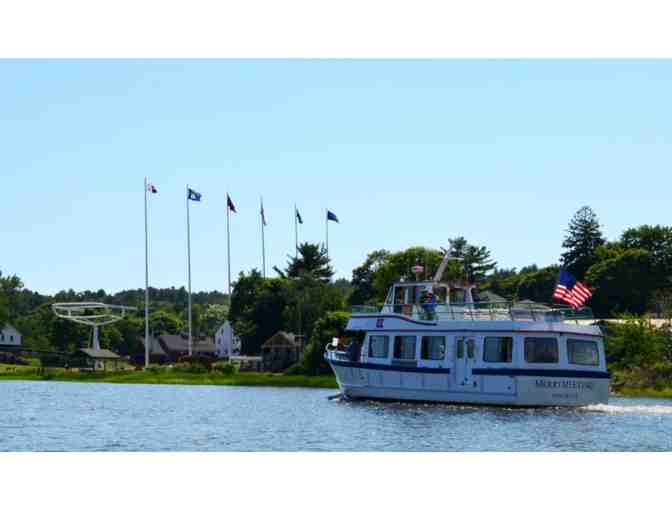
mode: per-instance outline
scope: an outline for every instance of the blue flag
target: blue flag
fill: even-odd
[[[297,208],[296,210],[296,217],[298,221],[299,224],[303,224],[303,220]]]
[[[327,219],[328,221],[332,221],[338,223],[340,223],[336,215],[330,211],[327,211]]]
[[[202,194],[195,191],[190,188],[188,190],[188,200],[199,202],[200,202],[202,198]]]

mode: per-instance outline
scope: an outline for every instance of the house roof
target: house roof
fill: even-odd
[[[120,359],[120,356],[113,352],[109,350],[105,349],[94,349],[86,348],[84,349],[80,349],[79,353],[80,352],[93,359],[103,359],[115,360]]]
[[[167,355],[165,351],[158,340],[154,337],[150,337],[150,355],[163,356]],[[146,345],[144,336],[140,338],[140,340],[144,347]]]
[[[479,301],[489,303],[507,303],[507,300],[503,297],[493,292],[489,291],[480,291],[477,293]]]
[[[541,303],[536,302],[531,300],[523,300],[515,303],[514,307],[515,309],[530,310],[551,310],[551,308]]]
[[[158,338],[160,341],[164,351],[177,352],[187,352],[189,349],[189,344],[188,337],[180,335],[162,335]],[[212,339],[208,338],[204,340],[193,338],[193,352],[197,354],[200,353],[209,353],[214,354],[216,351],[216,347]]]
[[[283,347],[289,348],[296,347],[296,335],[282,331],[279,331],[263,344],[262,348]]]

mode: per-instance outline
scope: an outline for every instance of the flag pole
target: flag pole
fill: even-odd
[[[149,334],[149,273],[148,250],[148,180],[145,176],[144,185],[144,201],[145,223],[145,304],[145,368],[149,367],[150,356],[149,341],[150,343]]]
[[[261,208],[260,219],[261,223],[262,245],[262,273],[264,278],[266,278],[266,268],[265,245],[265,216],[263,204],[263,196],[261,199]]]
[[[327,257],[329,257],[329,226],[328,211],[329,210],[325,209],[326,230],[326,247]]]
[[[228,288],[229,300],[231,296],[231,261],[230,238],[230,207],[229,202],[230,198],[227,192],[227,203],[226,207],[227,211],[227,252],[228,274]]]
[[[295,205],[294,219],[295,225],[295,258],[298,259],[298,210],[296,204]]]
[[[188,336],[188,353],[191,358],[193,352],[192,319],[192,312],[191,267],[190,229],[190,222],[189,199],[189,186],[187,185],[186,203],[187,213],[187,230],[188,252]]]

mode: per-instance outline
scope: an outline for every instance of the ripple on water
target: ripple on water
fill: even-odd
[[[334,391],[296,389],[110,385],[16,382],[2,382],[0,386],[0,409],[12,411],[0,413],[0,450],[9,451],[672,451],[672,400],[614,399],[610,404],[579,409],[525,409],[482,407],[463,405],[328,401]]]

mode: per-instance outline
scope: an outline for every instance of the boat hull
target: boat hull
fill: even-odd
[[[376,399],[383,400],[507,406],[514,407],[578,407],[609,403],[610,374],[597,372],[592,373],[578,372],[575,377],[571,372],[545,374],[541,371],[526,373],[520,370],[508,375],[499,373],[475,375],[468,386],[458,384],[450,370],[422,371],[411,371],[397,370],[393,367],[375,367],[354,363],[330,362],[343,395],[355,399]]]

